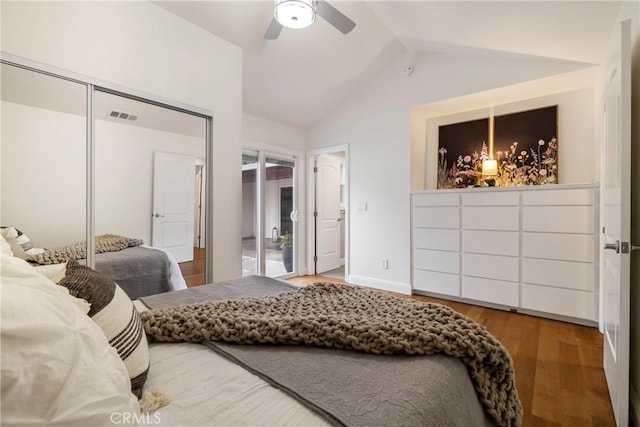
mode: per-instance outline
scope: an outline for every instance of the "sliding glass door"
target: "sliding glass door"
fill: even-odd
[[[276,277],[294,275],[297,270],[297,247],[298,219],[296,183],[296,157],[261,153],[257,151],[243,153],[242,165],[243,193],[242,246],[243,276],[255,274]]]

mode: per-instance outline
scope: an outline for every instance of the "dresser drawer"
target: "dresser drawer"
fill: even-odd
[[[413,221],[415,227],[446,228],[453,229],[458,229],[460,224],[459,215],[459,207],[415,207]]]
[[[462,247],[464,252],[496,255],[519,256],[519,233],[510,231],[490,231],[464,230],[462,233]]]
[[[522,281],[526,283],[542,285],[586,291],[595,291],[595,264],[589,263],[548,260],[541,259],[523,258],[522,263]]]
[[[571,234],[541,233],[536,233],[524,232],[522,235],[522,256],[532,258],[585,262],[595,262],[595,239],[593,235]]]
[[[540,190],[524,191],[522,195],[522,203],[524,206],[531,205],[592,205],[597,203],[596,196],[594,189],[554,189],[552,190]]]
[[[414,228],[413,244],[414,248],[453,251],[460,251],[460,245],[459,230],[430,228]]]
[[[522,227],[522,231],[549,232],[572,233],[596,233],[596,224],[595,211],[592,206],[523,206]]]
[[[444,194],[413,194],[413,206],[459,206],[459,194]]]
[[[462,297],[480,301],[483,301],[515,307],[519,307],[519,284],[515,282],[503,281],[462,276]]]
[[[454,296],[460,296],[459,274],[452,274],[414,269],[413,278],[413,289],[416,290]]]
[[[462,271],[463,275],[492,279],[517,282],[519,281],[519,257],[510,257],[489,255],[473,254],[464,253],[462,257]]]
[[[521,291],[521,304],[522,308],[555,314],[593,321],[596,321],[596,304],[595,293],[541,286],[522,284]]]
[[[475,194],[462,194],[462,206],[518,206],[519,202],[519,194],[516,192],[490,193],[482,192],[482,191]]]
[[[465,207],[462,223],[463,229],[488,230],[519,231],[519,207]]]
[[[454,274],[459,274],[460,270],[459,256],[459,252],[451,252],[420,249],[414,249],[414,268]]]

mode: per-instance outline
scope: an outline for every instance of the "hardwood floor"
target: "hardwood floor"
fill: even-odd
[[[524,409],[523,427],[564,426],[590,426],[599,427],[616,426],[609,398],[602,365],[602,336],[597,329],[558,321],[417,295],[410,296],[394,294],[398,296],[425,302],[436,302],[450,307],[482,324],[507,348],[514,362],[518,390]],[[179,264],[189,287],[204,284],[204,250],[198,250],[194,262]],[[308,284],[319,281],[345,283],[341,279],[321,276],[302,276],[290,280],[297,283]]]
[[[179,263],[179,266],[184,277],[188,287],[198,286],[205,283],[204,275],[205,267],[205,248],[194,248],[194,261]]]
[[[546,426],[616,426],[609,398],[602,365],[603,338],[597,329],[558,321],[417,295],[409,296],[394,294],[401,297],[411,298],[418,301],[439,303],[450,307],[482,324],[507,348],[514,362],[518,390],[524,409],[523,426],[541,427]],[[345,282],[335,278],[319,276],[303,276],[291,280],[299,283],[308,284],[319,281],[334,282]]]

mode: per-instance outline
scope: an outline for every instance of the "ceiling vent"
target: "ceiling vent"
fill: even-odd
[[[114,110],[110,112],[110,117],[115,118],[126,120],[133,121],[137,120],[138,116],[132,114],[121,112],[119,112]]]

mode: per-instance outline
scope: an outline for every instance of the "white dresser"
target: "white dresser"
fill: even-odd
[[[505,188],[480,188],[416,192],[412,194],[412,286],[414,292],[512,309],[533,314],[590,324],[597,321],[597,273],[598,187],[594,185],[555,185]]]

